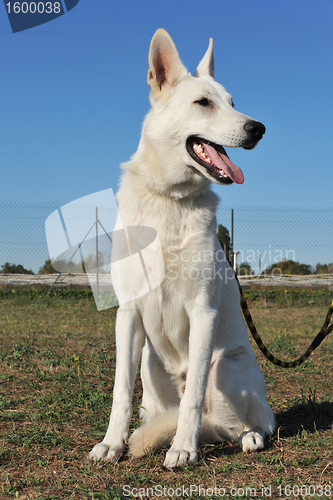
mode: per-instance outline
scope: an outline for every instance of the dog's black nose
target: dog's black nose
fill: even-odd
[[[251,149],[255,147],[255,146],[265,133],[266,129],[264,125],[261,123],[257,121],[251,120],[247,121],[244,126],[246,133],[247,131],[247,137],[244,142],[242,146],[243,148],[247,149]]]
[[[252,120],[248,122],[247,122],[244,127],[247,133],[249,134],[254,138],[259,140],[264,135],[266,130],[265,126],[262,123]]]

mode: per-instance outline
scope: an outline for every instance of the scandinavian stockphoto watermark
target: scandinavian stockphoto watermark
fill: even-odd
[[[11,27],[14,34],[49,22],[63,15],[73,9],[79,2],[79,0],[29,0],[25,1],[9,0],[3,0]]]
[[[217,242],[214,249],[206,248],[199,250],[190,246],[186,249],[170,246],[162,249],[157,231],[153,228],[145,226],[124,226],[121,220],[115,198],[112,189],[106,189],[71,202],[61,207],[50,215],[45,222],[46,236],[49,253],[53,268],[59,273],[86,274],[90,284],[98,311],[127,303],[145,295],[159,286],[165,279],[178,281],[180,288],[182,281],[222,280],[225,284],[234,279],[234,270],[229,266],[224,252]],[[271,275],[277,276],[282,270],[273,265]],[[245,275],[240,266],[237,270],[240,275]],[[276,260],[277,256],[268,255]]]
[[[241,251],[236,253],[242,257],[239,260],[240,263],[233,266],[234,270],[228,267],[226,254],[221,246],[218,250],[203,249],[199,250],[195,249],[191,250],[187,249],[180,250],[176,247],[169,247],[165,252],[165,257],[166,271],[169,279],[189,279],[193,280],[202,279],[213,279],[218,278],[222,280],[226,283],[234,278],[234,271],[240,276],[260,276],[264,278],[281,276],[284,271],[277,265],[280,261],[295,260],[295,251],[291,250],[284,252],[280,250],[275,250],[272,253],[271,247],[264,251],[263,256],[265,260],[266,268],[262,271],[252,263],[257,263],[257,257],[258,251],[250,250],[245,253]],[[228,258],[228,263],[233,259]]]

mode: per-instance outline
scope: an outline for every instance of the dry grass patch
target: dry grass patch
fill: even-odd
[[[44,303],[36,298],[26,300],[2,299],[0,307],[0,498],[41,499],[111,499],[128,498],[126,485],[143,498],[148,493],[164,498],[196,498],[200,495],[207,498],[248,498],[255,493],[258,498],[266,498],[271,491],[271,498],[311,498],[331,498],[333,494],[333,447],[332,424],[333,418],[332,375],[333,335],[327,339],[304,365],[293,370],[284,370],[267,362],[254,344],[253,348],[261,365],[267,383],[268,399],[276,415],[278,426],[275,435],[267,440],[266,449],[258,453],[243,454],[235,443],[223,443],[219,445],[201,447],[199,464],[167,472],[162,466],[165,450],[138,460],[131,459],[126,455],[115,465],[88,462],[87,455],[93,445],[103,438],[109,417],[115,366],[114,309],[97,313],[92,299],[53,298]],[[320,327],[326,313],[325,306],[279,307],[272,301],[265,305],[259,301],[249,305],[259,332],[273,353],[283,359],[295,358],[306,348]],[[139,378],[135,386],[132,430],[139,424],[138,413],[142,392]],[[295,487],[289,496],[288,485]]]

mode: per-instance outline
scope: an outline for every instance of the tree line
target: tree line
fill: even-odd
[[[291,260],[281,260],[265,268],[260,275],[300,275],[323,274],[333,274],[333,264],[325,264],[317,263],[313,269],[311,265]],[[217,236],[223,247],[227,259],[231,262],[233,258],[233,252],[231,239],[228,229],[219,223],[217,231]],[[68,266],[64,260],[61,266],[59,261],[57,264],[57,269],[65,269],[66,273],[86,272],[85,266],[88,270],[94,268],[95,256],[89,256],[88,259],[89,262],[76,264],[70,262]],[[31,270],[26,270],[22,264],[17,265],[7,262],[1,266],[0,274],[36,274]],[[254,275],[254,271],[249,262],[242,262],[237,265],[237,274],[242,275]],[[51,260],[47,259],[38,271],[37,275],[50,274],[59,274],[52,266]],[[99,266],[103,265],[103,255],[99,253]]]

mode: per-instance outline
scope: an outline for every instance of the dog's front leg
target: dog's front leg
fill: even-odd
[[[201,423],[202,411],[203,404],[211,361],[216,329],[218,318],[218,311],[209,307],[205,308],[197,304],[191,310],[190,315],[189,361],[186,382],[185,392],[180,404],[177,431],[170,449],[166,455],[164,466],[168,468],[185,465],[189,462],[193,463],[197,462],[197,448],[198,436]]]
[[[141,319],[135,311],[120,307],[117,313],[116,332],[116,369],[112,409],[108,428],[105,436],[102,442],[95,445],[88,458],[96,460],[101,459],[115,463],[123,451],[127,440],[129,423],[132,413],[132,397],[135,379],[142,345],[143,335],[143,329]]]

